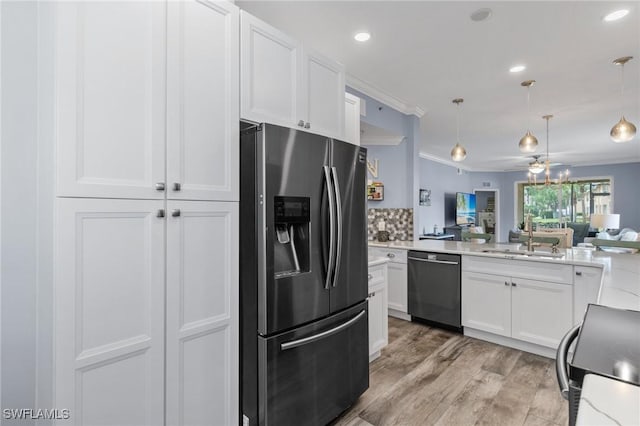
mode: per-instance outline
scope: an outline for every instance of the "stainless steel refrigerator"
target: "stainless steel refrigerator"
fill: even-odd
[[[366,149],[326,137],[269,124],[253,125],[241,123],[240,271],[241,301],[241,417],[245,416],[251,425],[324,425],[353,404],[368,387],[368,332],[366,216]]]

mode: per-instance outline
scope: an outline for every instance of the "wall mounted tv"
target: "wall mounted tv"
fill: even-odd
[[[461,226],[470,225],[475,225],[476,221],[476,198],[475,194],[466,193],[460,192],[456,192],[456,224]]]

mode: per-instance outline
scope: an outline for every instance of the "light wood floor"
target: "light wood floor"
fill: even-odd
[[[557,385],[553,360],[419,324],[404,321],[389,317],[389,345],[382,351],[382,355],[370,365],[370,386],[353,407],[334,422],[333,426],[434,425],[509,425],[544,426],[569,424],[567,403],[561,396]]]

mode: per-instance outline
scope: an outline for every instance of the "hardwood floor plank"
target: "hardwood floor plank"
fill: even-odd
[[[555,364],[551,363],[546,370],[542,380],[539,385],[530,409],[529,414],[557,424],[568,424],[568,402],[562,398],[560,394],[555,371]]]
[[[433,424],[446,409],[449,404],[456,399],[458,395],[473,376],[469,371],[479,371],[482,361],[490,354],[485,343],[462,337],[456,339],[455,349],[450,346],[430,357],[399,381],[389,392],[385,397],[377,399],[366,408],[359,416],[377,426],[390,425],[406,425]],[[429,420],[429,416],[433,411],[437,411],[433,419]]]
[[[529,409],[539,385],[543,378],[546,370],[552,361],[537,355],[522,353],[510,374],[506,376],[504,384],[491,405],[477,423],[481,425],[522,425],[526,419]]]
[[[390,344],[382,350],[381,356],[370,365],[370,387],[353,406],[331,425],[336,426],[376,426],[399,425],[404,426],[481,424],[495,426],[550,426],[567,424],[567,406],[557,390],[553,360],[471,338],[425,325],[389,318]]]
[[[495,355],[491,357],[484,363],[482,367],[484,370],[505,376],[511,372],[522,352],[516,349],[500,346],[495,353]]]
[[[456,399],[446,410],[434,424],[443,426],[452,425],[474,425],[482,411],[491,404],[493,399],[503,385],[504,377],[505,376],[481,369],[465,387]]]

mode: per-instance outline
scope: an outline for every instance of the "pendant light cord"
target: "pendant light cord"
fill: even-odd
[[[531,85],[527,86],[527,117],[528,125],[527,123],[528,130],[529,132],[531,127],[530,125],[531,121],[530,120],[530,89]]]
[[[459,113],[459,103],[460,102],[456,103],[457,108],[456,121],[456,143],[459,144]]]
[[[621,114],[624,115],[624,69],[625,63],[621,64]]]

